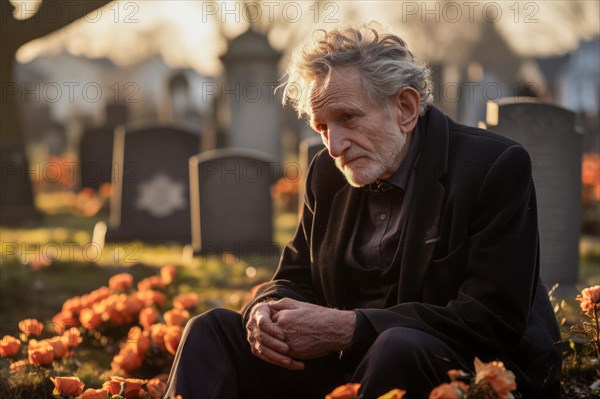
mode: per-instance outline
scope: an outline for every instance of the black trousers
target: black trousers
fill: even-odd
[[[364,356],[354,364],[342,360],[335,354],[305,362],[305,369],[301,371],[292,371],[266,363],[252,354],[239,313],[224,309],[214,309],[188,321],[169,377],[165,398],[171,399],[178,395],[188,399],[322,399],[337,386],[350,382],[360,383],[364,399],[374,399],[394,388],[407,389],[406,399],[426,398],[433,387],[447,381],[446,372],[450,369],[471,370],[472,366],[466,364],[465,360],[439,339],[423,332],[408,328],[392,328],[379,335]]]

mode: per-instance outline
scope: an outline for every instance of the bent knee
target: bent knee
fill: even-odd
[[[223,308],[214,308],[192,318],[187,323],[185,329],[185,334],[192,334],[192,335],[200,333],[208,328],[212,328],[215,326],[219,326],[226,328],[230,326],[235,328],[242,325],[240,314],[231,310]]]
[[[378,336],[371,348],[379,351],[387,357],[398,359],[403,359],[407,360],[416,358],[420,356],[426,356],[429,351],[433,349],[432,347],[436,345],[439,340],[435,337],[422,331],[410,328],[400,327],[395,327],[385,331]]]

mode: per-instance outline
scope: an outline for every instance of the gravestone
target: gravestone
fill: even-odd
[[[106,126],[102,127],[92,127],[85,129],[81,138],[79,147],[80,171],[80,187],[89,187],[97,190],[102,184],[111,182],[112,159],[114,127]]]
[[[272,200],[270,192],[271,185],[274,181],[273,162],[272,158],[266,154],[246,149],[220,149],[205,152],[189,159],[192,220],[192,246],[196,254],[222,253],[227,252],[232,253],[238,258],[257,258],[263,262],[279,257],[279,251],[273,240],[273,220]]]
[[[85,129],[80,140],[79,148],[80,170],[80,186],[92,188],[96,190],[104,183],[111,183],[113,143],[114,131],[116,126],[127,123],[128,119],[128,107],[124,104],[112,103],[106,105],[105,122],[104,126],[94,127],[90,127]]]
[[[300,142],[299,151],[299,162],[301,174],[301,178],[299,182],[299,191],[298,189],[299,196],[298,200],[299,208],[299,212],[303,210],[306,180],[310,164],[315,156],[321,149],[326,148],[320,136],[316,136],[308,137]]]
[[[274,90],[279,84],[278,62],[282,54],[273,49],[269,43],[267,37],[249,28],[248,31],[232,40],[229,44],[228,51],[222,57],[226,75],[226,81],[220,90],[220,99],[229,107],[230,124],[226,139],[228,147],[253,149],[268,154],[277,162],[281,162],[281,135],[283,114],[280,95],[275,95]]]
[[[129,110],[128,106],[124,103],[110,103],[106,105],[105,112],[105,124],[108,126],[116,127],[115,126],[127,123],[129,119]]]
[[[46,147],[48,151],[48,155],[58,157],[63,155],[66,150],[68,146],[68,141],[66,133],[66,129],[64,125],[57,122],[52,123],[48,124],[46,129],[44,129],[44,137],[43,142],[45,142]]]
[[[581,217],[581,169],[582,135],[576,132],[575,113],[554,105],[541,103],[519,98],[519,102],[514,102],[510,99],[489,103],[486,116],[488,128],[514,140],[522,144],[530,154],[532,162],[532,175],[536,189],[538,209],[538,220],[540,235],[540,261],[542,278],[548,287],[556,283],[567,286],[578,282],[579,241]]]
[[[189,243],[191,236],[189,190],[188,186],[189,178],[188,159],[200,151],[200,139],[198,135],[180,127],[169,125],[155,125],[151,126],[133,128],[121,126],[115,129],[113,160],[112,184],[113,190],[110,206],[109,226],[106,241],[119,241],[142,240],[154,242],[172,242]]]
[[[174,123],[184,123],[186,119],[186,113],[190,107],[190,89],[188,80],[184,73],[178,72],[171,76],[167,82],[168,92],[168,106],[169,120]]]

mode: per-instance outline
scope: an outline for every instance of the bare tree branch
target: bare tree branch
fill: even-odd
[[[14,43],[18,49],[18,47],[30,41],[47,35],[62,28],[67,25],[93,11],[111,2],[113,0],[96,0],[92,1],[78,0],[43,0],[40,7],[34,15],[27,19],[20,20],[15,18],[13,14],[14,7],[9,0],[0,0],[0,4],[2,12],[2,24],[1,33],[3,44],[7,41]]]

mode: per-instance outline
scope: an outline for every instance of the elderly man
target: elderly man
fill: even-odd
[[[471,370],[475,355],[485,361],[500,359],[516,376],[518,396],[530,398],[557,398],[559,389],[555,376],[561,365],[558,328],[545,290],[540,282],[536,201],[528,153],[517,143],[487,131],[457,124],[431,105],[429,69],[417,61],[400,38],[365,26],[328,31],[294,54],[284,97],[293,103],[300,115],[306,114],[327,148],[316,156],[308,172],[303,213],[296,234],[284,250],[274,279],[261,288],[241,314],[222,309],[211,310],[189,322],[170,376],[167,398],[180,393],[184,399],[285,398],[323,398],[332,388],[346,382],[358,382],[364,399],[374,399],[393,388],[407,389],[407,398],[426,398],[433,387],[447,381],[446,370],[457,368]]]

